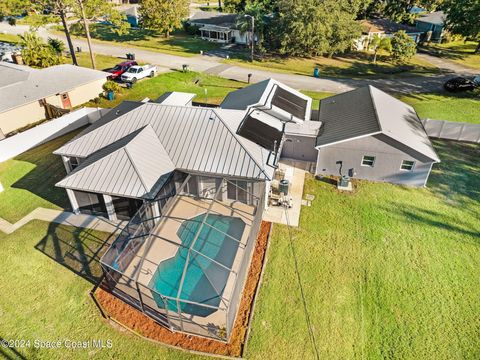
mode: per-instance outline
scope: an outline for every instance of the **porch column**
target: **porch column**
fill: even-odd
[[[69,174],[71,171],[69,162],[69,158],[65,156],[62,155],[61,157],[67,174]]]
[[[109,220],[116,221],[117,219],[116,213],[115,210],[113,203],[112,197],[109,195],[103,194],[103,196],[107,212]]]
[[[68,197],[72,208],[72,212],[76,214],[77,215],[81,214],[80,213],[79,205],[73,190],[69,189],[66,189],[67,195]]]
[[[152,211],[153,217],[160,217],[161,212],[160,211],[160,205],[159,201],[156,201],[152,207]]]

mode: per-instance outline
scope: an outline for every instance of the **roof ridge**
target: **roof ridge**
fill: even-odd
[[[248,155],[250,158],[265,176],[265,177],[269,178],[262,166],[257,162],[253,156],[240,141],[237,137],[237,134],[233,132],[230,128],[216,111],[216,108],[213,108],[212,110],[220,121],[221,121],[224,126],[231,134],[235,140]],[[262,156],[263,158],[263,153]]]
[[[375,117],[376,120],[379,126],[379,130],[383,133],[384,133],[383,129],[378,113],[376,104],[373,93],[371,91],[373,87],[372,85],[368,85],[368,89],[370,96],[371,101],[373,106]]]
[[[130,162],[141,182],[145,190],[145,194],[149,192],[148,188],[145,183],[144,179],[142,178],[141,173],[137,167],[130,154],[128,150],[128,143],[126,146],[122,148],[126,154]]]

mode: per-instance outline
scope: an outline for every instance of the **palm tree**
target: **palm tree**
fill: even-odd
[[[390,52],[392,48],[390,38],[386,37],[381,37],[377,34],[375,34],[369,44],[369,47],[373,48],[374,53],[374,57],[373,62],[375,64],[377,59],[377,55],[380,50],[382,50]]]

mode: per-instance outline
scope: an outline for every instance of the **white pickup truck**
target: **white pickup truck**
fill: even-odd
[[[121,75],[121,80],[124,82],[135,83],[139,80],[143,78],[150,77],[154,77],[157,70],[156,66],[154,65],[136,65],[138,66],[133,66],[129,68],[126,72]]]

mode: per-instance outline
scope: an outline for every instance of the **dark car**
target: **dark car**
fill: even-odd
[[[457,77],[449,80],[444,84],[444,89],[450,92],[456,92],[469,91],[474,90],[476,86],[474,82],[474,81],[461,77]]]
[[[111,74],[109,77],[111,80],[118,78],[130,68],[130,67],[138,65],[136,61],[126,61],[116,65],[114,68],[109,69],[105,70]]]

